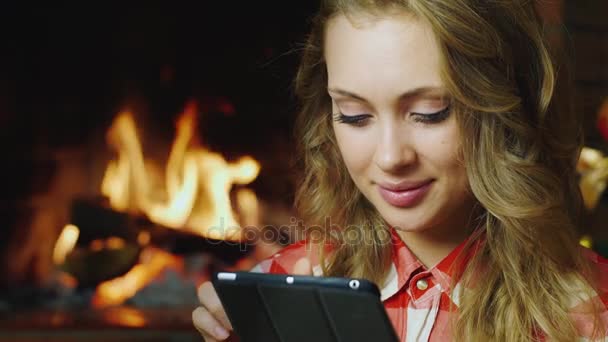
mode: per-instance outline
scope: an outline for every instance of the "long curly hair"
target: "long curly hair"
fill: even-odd
[[[327,91],[327,75],[323,48],[326,23],[335,16],[362,13],[380,16],[396,11],[406,11],[429,23],[439,42],[442,78],[452,98],[452,105],[463,136],[462,152],[472,192],[483,209],[480,223],[462,252],[464,256],[483,234],[485,241],[459,277],[462,287],[475,289],[456,294],[460,299],[458,319],[452,322],[456,340],[485,341],[530,341],[540,333],[554,341],[573,341],[578,334],[568,315],[568,304],[576,290],[594,294],[593,271],[578,244],[577,228],[581,206],[575,166],[582,144],[582,129],[564,96],[557,96],[556,84],[567,84],[568,77],[562,77],[545,41],[540,21],[532,1],[417,0],[323,0],[304,47],[301,61],[295,80],[295,91],[301,106],[296,122],[300,177],[295,199],[296,208],[309,224],[322,225],[329,217],[335,225],[352,229],[372,243],[343,244],[330,255],[320,250],[324,274],[331,276],[363,277],[382,285],[387,275],[391,257],[391,246],[386,243],[388,228],[382,218],[362,195],[349,176],[337,146],[331,123],[331,103]],[[475,277],[483,267],[483,282],[475,281]],[[596,327],[599,332],[599,316],[595,310]]]

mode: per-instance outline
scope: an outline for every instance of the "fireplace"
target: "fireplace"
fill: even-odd
[[[197,336],[191,325],[191,312],[197,304],[196,288],[217,269],[247,270],[292,240],[289,229],[274,229],[294,222],[295,216],[287,202],[260,197],[251,186],[263,170],[263,163],[249,155],[235,156],[232,160],[200,143],[197,118],[204,114],[198,101],[192,100],[185,104],[181,114],[176,115],[174,136],[167,148],[154,139],[157,149],[152,153],[142,137],[147,135],[137,125],[136,113],[126,110],[118,112],[107,129],[104,141],[95,144],[100,153],[90,153],[81,147],[57,151],[50,163],[55,171],[48,178],[47,190],[29,198],[30,216],[29,225],[17,231],[6,250],[8,278],[5,298],[0,302],[6,315],[1,325],[6,334],[30,338],[60,327],[63,334],[83,330],[129,330],[131,339],[154,330]],[[261,240],[261,235],[271,230],[274,238]]]
[[[0,122],[4,128],[0,144],[6,163],[0,170],[5,185],[0,196],[2,270],[0,304],[0,341],[97,340],[104,341],[201,340],[191,321],[191,313],[197,304],[196,287],[218,269],[245,270],[294,239],[289,229],[274,229],[298,221],[291,207],[294,185],[290,167],[293,154],[292,127],[295,110],[289,89],[297,59],[296,42],[303,40],[307,19],[316,5],[305,2],[281,5],[261,4],[254,9],[235,10],[224,4],[138,8],[114,7],[99,18],[75,8],[23,9],[9,6],[5,23],[30,22],[30,30],[23,30],[6,42],[11,48],[2,66],[5,76],[0,81]]]

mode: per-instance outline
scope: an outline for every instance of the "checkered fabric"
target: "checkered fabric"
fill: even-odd
[[[393,256],[389,275],[381,290],[381,297],[390,319],[401,341],[450,341],[452,336],[448,322],[451,315],[457,314],[458,300],[457,295],[450,296],[451,268],[467,241],[463,242],[435,266],[428,269],[418,260],[400,238],[393,228],[392,231]],[[580,341],[588,341],[593,327],[592,317],[584,311],[594,301],[603,307],[602,319],[608,327],[608,260],[589,250],[581,247],[586,254],[600,270],[600,293],[592,298],[584,296],[580,290],[583,283],[573,283],[573,298],[570,304],[571,309],[570,314],[579,332]],[[251,271],[280,274],[291,274],[295,263],[304,256],[310,257],[314,276],[323,276],[316,252],[313,253],[305,241],[300,241],[284,248],[274,255],[255,266]],[[472,257],[476,247],[463,259],[463,266]],[[453,293],[458,293],[463,290],[457,282]],[[604,341],[608,341],[608,331],[606,331]],[[450,312],[450,303],[456,304],[451,306]],[[481,243],[482,239],[475,243]]]

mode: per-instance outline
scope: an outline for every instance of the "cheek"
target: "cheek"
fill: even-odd
[[[437,157],[440,161],[445,167],[454,171],[463,171],[464,169],[462,162],[460,145],[461,147],[461,142],[459,138],[456,134],[450,134],[446,139],[441,141],[440,145],[437,149]]]
[[[469,184],[465,165],[461,147],[462,145],[462,140],[459,130],[455,127],[450,128],[452,129],[446,131],[440,144],[437,149],[437,160],[448,177],[454,188],[454,190],[461,192],[463,191],[468,192]]]
[[[425,143],[420,144],[419,153],[423,154],[423,158],[430,162],[438,172],[445,173],[452,179],[455,180],[466,176],[466,171],[464,167],[461,151],[461,146],[462,142],[458,127],[457,127],[454,121],[448,125],[437,129],[419,133],[421,134],[416,139]]]
[[[375,141],[361,132],[339,123],[333,123],[335,135],[340,152],[347,168],[353,177],[367,169],[370,164],[374,149],[372,142]]]

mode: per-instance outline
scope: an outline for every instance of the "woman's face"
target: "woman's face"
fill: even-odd
[[[462,218],[470,214],[473,202],[464,166],[459,156],[461,137],[454,113],[450,112],[450,102],[441,79],[439,66],[440,54],[436,40],[427,25],[411,16],[405,14],[377,19],[355,18],[356,27],[344,16],[335,17],[327,24],[325,50],[328,75],[328,92],[332,99],[333,126],[340,151],[351,177],[364,196],[371,202],[387,222],[397,229],[408,232],[421,232],[433,229],[438,232],[447,229],[465,229]]]

